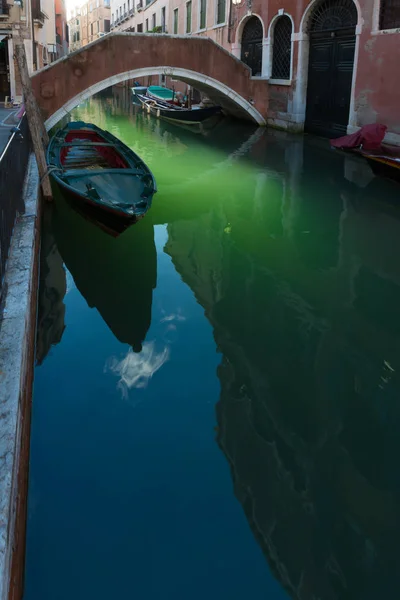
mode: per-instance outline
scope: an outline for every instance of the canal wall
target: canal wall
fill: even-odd
[[[14,229],[4,284],[5,291],[0,309],[0,600],[19,600],[22,596],[28,475],[30,416],[33,378],[40,241],[40,221],[38,196],[39,180],[36,162],[32,153],[29,159],[23,194],[25,212],[19,218]]]

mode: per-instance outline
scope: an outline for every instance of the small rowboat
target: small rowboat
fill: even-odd
[[[213,106],[202,108],[195,108],[189,109],[176,106],[174,107],[165,102],[155,100],[146,95],[136,94],[141,103],[143,109],[152,114],[158,118],[162,118],[169,121],[187,125],[197,125],[221,111],[220,106]]]
[[[160,86],[149,86],[147,89],[147,95],[152,98],[158,100],[169,102],[173,103],[175,96],[175,91],[168,88]]]
[[[98,224],[103,229],[115,237],[144,216],[151,206],[153,196],[156,191],[156,184],[152,173],[145,163],[130,149],[110,133],[102,130],[95,125],[82,122],[71,122],[64,128],[58,131],[51,140],[47,152],[48,172],[64,193],[68,200],[74,203],[76,209]]]

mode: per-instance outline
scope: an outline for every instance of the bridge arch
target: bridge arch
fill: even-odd
[[[212,78],[196,72],[186,69],[170,67],[158,67],[137,69],[114,75],[91,86],[72,98],[45,121],[46,130],[50,129],[80,103],[95,94],[113,85],[127,80],[156,75],[166,75],[180,80],[198,88],[209,96],[216,98],[216,94],[221,94],[225,99],[220,100],[220,104],[229,104],[233,103],[235,107],[231,106],[230,112],[235,112],[240,116],[248,115],[253,121],[260,125],[265,125],[265,119],[254,107],[251,103],[246,100],[233,90],[222,83]]]
[[[153,75],[165,74],[181,80],[202,90],[214,101],[222,106],[227,112],[243,118],[247,118],[260,125],[265,125],[268,100],[268,92],[266,82],[253,79],[247,66],[210,39],[201,37],[122,33],[108,35],[61,59],[32,75],[32,86],[48,130],[66,114],[86,98],[112,85],[126,80]]]

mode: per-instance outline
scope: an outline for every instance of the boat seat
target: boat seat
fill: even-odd
[[[77,140],[79,141],[65,142],[59,145],[61,147],[82,146],[111,146],[115,146],[115,144],[103,142],[86,142],[82,140]]]
[[[98,171],[99,174],[103,175],[108,173],[115,174],[121,174],[132,175],[132,174],[140,176],[149,175],[145,171],[138,169],[122,168],[118,168],[112,169],[102,169]],[[97,172],[96,171],[92,171],[88,173],[87,169],[73,169],[63,169],[62,177],[74,178],[88,176],[88,174],[93,175]]]

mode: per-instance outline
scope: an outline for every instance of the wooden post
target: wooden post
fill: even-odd
[[[47,166],[45,153],[45,149],[49,141],[48,135],[45,129],[44,122],[34,95],[27,65],[25,48],[23,40],[20,37],[15,46],[15,54],[20,74],[26,113],[34,151],[37,162],[43,196],[47,200],[52,200],[52,193],[50,181],[47,171]]]

